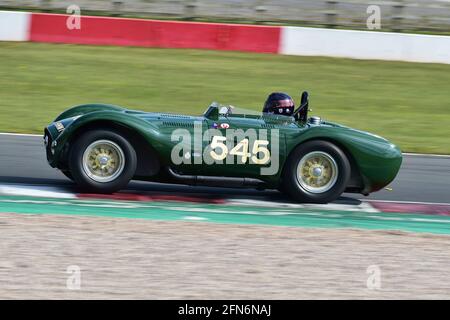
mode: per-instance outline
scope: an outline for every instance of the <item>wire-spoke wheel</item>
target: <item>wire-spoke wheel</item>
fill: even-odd
[[[322,193],[331,189],[337,181],[338,173],[338,168],[335,160],[328,153],[320,151],[314,151],[305,155],[300,161],[297,168],[297,178],[301,186],[307,191],[313,193]]]
[[[122,172],[125,166],[125,157],[123,152],[119,145],[109,140],[97,140],[87,147],[83,155],[83,168],[86,174],[92,179],[97,182],[109,182],[115,180]]]
[[[343,151],[331,142],[318,140],[313,140],[301,144],[290,153],[283,170],[282,187],[288,194],[296,200],[302,202],[325,203],[333,201],[339,197],[344,191],[350,178],[351,168],[349,160]]]
[[[76,183],[82,187],[85,191],[100,193],[111,193],[119,190],[125,187],[135,174],[137,162],[136,152],[130,143],[122,136],[116,132],[105,130],[95,130],[87,132],[81,136],[73,143],[69,156],[69,163],[70,171]]]

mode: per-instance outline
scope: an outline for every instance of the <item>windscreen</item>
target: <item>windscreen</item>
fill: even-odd
[[[257,118],[272,119],[277,120],[292,121],[294,117],[275,114],[264,113],[261,111],[250,109],[239,107],[232,105],[226,104],[222,104],[217,102],[213,102],[210,106],[217,107],[221,116],[234,117],[242,117]]]

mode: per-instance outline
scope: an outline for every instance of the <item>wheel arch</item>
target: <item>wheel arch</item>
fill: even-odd
[[[149,177],[157,174],[161,167],[161,162],[157,152],[140,131],[135,128],[132,128],[126,124],[117,121],[111,120],[97,119],[78,126],[74,129],[66,140],[63,153],[62,162],[67,166],[69,152],[73,142],[84,133],[93,130],[109,130],[117,133],[126,138],[133,147],[136,153],[137,159],[137,165],[135,177]]]
[[[92,104],[86,104],[74,106],[64,111],[60,114],[58,116],[54,121],[60,121],[64,119],[77,116],[82,116],[90,113],[102,111],[117,112],[121,112],[126,109],[116,105],[106,104],[102,104],[94,103]]]

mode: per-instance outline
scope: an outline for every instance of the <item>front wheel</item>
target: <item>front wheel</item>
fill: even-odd
[[[292,152],[288,159],[283,172],[282,187],[288,194],[296,200],[301,202],[324,203],[332,202],[340,196],[344,191],[350,178],[351,168],[349,161],[344,152],[335,145],[327,141],[318,141],[310,141],[300,145]]]
[[[70,171],[76,183],[82,187],[86,191],[98,193],[111,193],[124,188],[129,182],[135,174],[137,162],[136,152],[130,143],[123,137],[119,134],[111,131],[103,130],[93,130],[85,133],[76,140],[71,149],[69,157],[69,163]]]

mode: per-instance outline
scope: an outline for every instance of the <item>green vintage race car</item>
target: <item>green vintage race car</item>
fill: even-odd
[[[367,195],[388,185],[398,173],[402,160],[402,154],[398,147],[379,136],[322,120],[318,117],[308,117],[308,94],[304,92],[299,106],[291,116],[277,115],[247,111],[215,103],[211,104],[202,116],[191,116],[130,110],[117,106],[101,104],[90,104],[73,107],[62,113],[45,130],[44,138],[48,162],[51,166],[59,169],[70,179],[74,181],[86,192],[111,193],[125,188],[131,179],[169,183],[229,187],[251,187],[261,189],[278,189],[300,202],[326,203],[335,200],[344,192],[353,192]]]

